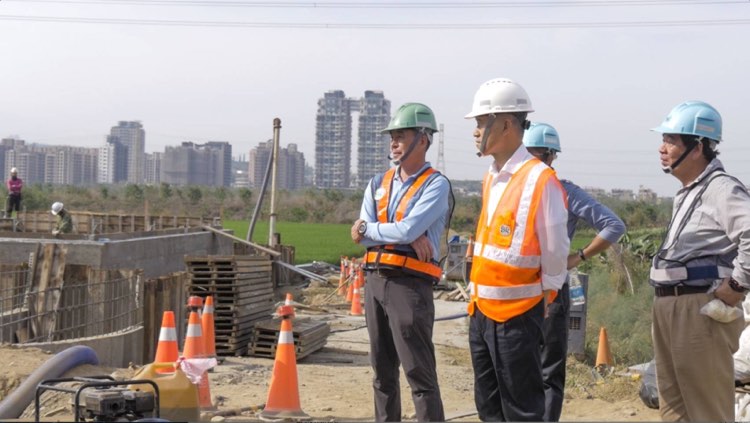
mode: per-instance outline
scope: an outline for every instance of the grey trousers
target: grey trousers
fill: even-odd
[[[365,311],[371,351],[370,358],[374,373],[373,384],[376,421],[400,421],[402,416],[399,377],[399,364],[403,367],[406,378],[410,386],[418,421],[444,421],[445,417],[437,379],[435,352],[432,338],[434,319],[434,306],[431,281],[395,272],[368,272],[365,293]]]
[[[744,319],[740,318],[728,323],[721,323],[701,314],[700,308],[715,297],[711,294],[697,294],[656,297],[652,309],[653,326],[652,330],[659,397],[660,413],[663,421],[734,421],[734,366],[733,353],[739,348],[739,337],[744,327]]]

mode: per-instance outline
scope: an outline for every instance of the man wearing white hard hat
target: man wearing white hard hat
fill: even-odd
[[[10,178],[6,182],[6,187],[8,190],[8,195],[6,203],[6,217],[10,218],[13,211],[20,212],[21,194],[23,186],[23,181],[18,175],[18,171],[16,167],[12,167],[10,174]]]
[[[51,212],[57,219],[56,224],[51,233],[56,236],[62,233],[69,233],[73,231],[73,224],[72,219],[70,215],[64,208],[63,203],[59,202],[54,202],[51,208]]]
[[[570,242],[566,230],[568,216],[564,191],[553,170],[528,152],[522,142],[524,132],[528,127],[527,114],[534,111],[528,95],[520,85],[506,78],[497,78],[482,84],[475,95],[472,110],[465,118],[476,120],[476,127],[473,133],[479,156],[490,156],[494,159],[483,181],[483,204],[477,227],[470,281],[470,299],[468,310],[470,317],[469,341],[475,380],[475,402],[481,421],[542,421],[545,409],[545,397],[539,346],[542,341],[542,325],[548,303],[564,283]]]

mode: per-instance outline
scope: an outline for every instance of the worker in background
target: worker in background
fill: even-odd
[[[662,142],[658,150],[663,170],[678,179],[682,185],[675,195],[672,218],[663,241],[652,263],[650,282],[655,288],[655,298],[652,309],[652,329],[660,412],[664,421],[734,421],[734,367],[733,354],[738,348],[740,335],[745,325],[743,317],[725,323],[701,313],[710,301],[707,311],[714,306],[735,306],[743,300],[750,285],[750,195],[742,182],[726,173],[718,157],[717,145],[722,141],[722,120],[718,111],[709,104],[699,101],[687,101],[673,108],[659,127],[652,130],[662,134]]]
[[[442,274],[438,259],[440,238],[449,223],[452,197],[449,180],[426,163],[426,153],[437,130],[436,118],[430,108],[420,103],[407,103],[400,107],[388,126],[382,132],[390,135],[390,158],[396,166],[372,178],[365,191],[360,216],[351,229],[352,240],[367,247],[364,267],[366,272],[365,313],[371,348],[370,358],[374,373],[373,384],[376,421],[400,421],[402,417],[399,377],[399,363],[403,368],[406,379],[410,385],[418,421],[445,421],[445,416],[438,383],[434,345],[432,341],[434,319],[433,284],[438,282]]]
[[[70,215],[64,208],[63,203],[59,202],[54,202],[51,208],[51,212],[56,218],[56,224],[52,231],[53,235],[57,236],[62,233],[69,233],[73,231],[73,224],[72,219]]]
[[[5,217],[10,218],[12,215],[13,210],[15,210],[17,215],[20,210],[20,205],[22,196],[21,192],[23,187],[23,181],[18,175],[18,171],[16,167],[12,167],[10,174],[10,178],[6,182],[6,186],[8,190],[8,195],[6,205]]]
[[[494,159],[483,181],[483,207],[478,221],[470,281],[469,323],[469,341],[475,381],[475,402],[481,421],[542,421],[545,409],[545,398],[539,347],[542,341],[542,328],[547,302],[565,283],[569,243],[566,227],[568,217],[564,191],[553,170],[529,153],[522,143],[524,131],[528,127],[527,114],[533,111],[531,99],[520,85],[508,79],[498,78],[482,84],[475,95],[472,110],[466,117],[476,119],[476,128],[473,133],[480,156],[490,156]]]
[[[559,421],[562,408],[565,382],[570,305],[569,286],[566,280],[554,301],[548,308],[548,315],[542,326],[544,339],[541,352],[542,369],[545,393],[545,406],[544,421]],[[597,234],[588,245],[569,255],[567,259],[567,270],[573,269],[584,261],[601,253],[619,240],[626,230],[624,223],[612,210],[597,201],[581,188],[568,180],[560,180],[567,195],[568,211],[567,229],[568,237],[572,242],[579,219],[583,220],[597,230]],[[561,151],[560,139],[557,131],[550,125],[543,123],[532,123],[523,138],[523,142],[529,152],[550,167]]]

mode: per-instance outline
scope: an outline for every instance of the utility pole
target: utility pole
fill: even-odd
[[[441,122],[439,125],[439,140],[438,147],[437,170],[444,174],[445,174],[446,170],[444,154],[444,126]]]
[[[270,207],[269,236],[269,241],[268,245],[272,248],[276,247],[275,230],[276,217],[275,206],[276,183],[278,166],[278,156],[281,121],[279,118],[275,118],[273,122],[273,142],[271,182]]]

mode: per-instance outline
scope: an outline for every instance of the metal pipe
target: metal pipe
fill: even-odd
[[[296,267],[290,264],[278,260],[274,262],[274,263],[298,273],[308,278],[317,280],[323,282],[328,282],[328,279],[322,276],[316,274]]]
[[[256,249],[269,254],[273,256],[279,256],[282,254],[279,252],[251,242],[243,240],[230,234],[207,225],[203,225],[202,228],[209,231],[228,237],[234,240],[248,245]]]
[[[276,220],[275,204],[276,184],[278,165],[278,155],[281,121],[279,118],[275,118],[273,122],[274,126],[273,137],[273,160],[271,176],[270,212],[269,229],[269,246],[272,248],[276,246],[274,237]]]

